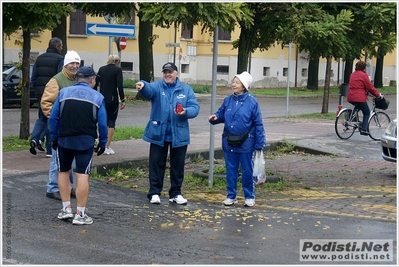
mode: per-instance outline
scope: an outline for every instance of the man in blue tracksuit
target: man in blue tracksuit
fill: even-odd
[[[227,196],[223,203],[224,205],[229,206],[237,203],[236,197],[239,165],[241,164],[242,174],[242,186],[244,193],[245,200],[244,205],[250,207],[255,204],[255,196],[254,183],[252,179],[253,169],[253,163],[252,159],[255,151],[263,150],[266,144],[266,140],[261,111],[256,98],[249,94],[248,90],[252,82],[252,77],[248,72],[244,72],[235,76],[231,84],[233,94],[225,98],[222,104],[216,113],[209,116],[209,122],[212,124],[224,123],[224,131],[222,137],[222,146],[224,153],[226,168]],[[249,132],[247,139],[239,146],[230,145],[227,139],[227,134],[238,136],[245,134]]]
[[[142,97],[151,101],[152,107],[149,120],[144,133],[143,140],[151,143],[149,157],[149,173],[150,187],[147,196],[151,204],[160,204],[160,196],[162,192],[168,151],[170,146],[170,178],[169,201],[179,204],[186,204],[188,200],[182,197],[181,189],[184,178],[184,169],[187,147],[190,142],[190,136],[188,119],[195,118],[199,113],[200,108],[192,88],[178,79],[178,70],[175,64],[169,62],[164,64],[162,69],[163,75],[163,80],[150,83],[143,81],[136,82],[136,87]],[[178,105],[182,107],[181,111],[176,109]]]
[[[94,223],[92,218],[87,215],[86,205],[89,192],[89,175],[91,171],[92,160],[95,140],[97,137],[97,128],[99,133],[98,156],[104,153],[107,141],[108,130],[107,125],[107,116],[104,102],[104,98],[102,94],[92,89],[96,83],[95,79],[97,75],[91,67],[84,66],[77,71],[76,75],[77,79],[77,83],[73,86],[63,88],[56,99],[52,108],[49,121],[50,125],[50,132],[53,149],[57,152],[52,156],[57,158],[58,172],[58,185],[60,192],[63,207],[58,215],[58,219],[65,219],[74,218],[72,222],[74,224],[81,225]],[[74,217],[72,213],[70,198],[70,188],[69,173],[72,172],[71,167],[74,158],[76,161],[76,189],[77,209]]]

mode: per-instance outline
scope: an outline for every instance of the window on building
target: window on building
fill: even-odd
[[[334,72],[331,68],[330,73],[330,77],[334,77]]]
[[[263,67],[263,76],[270,76],[270,67]]]
[[[76,10],[76,11],[71,13],[70,16],[70,34],[86,35],[86,14],[84,14],[82,10]]]
[[[181,73],[189,73],[189,64],[182,64],[181,67]]]
[[[193,27],[189,27],[184,23],[183,22],[182,27],[181,38],[184,39],[192,39],[193,37]]]
[[[122,71],[133,71],[133,62],[121,62],[120,66],[121,66]]]
[[[125,25],[135,25],[135,11],[133,10],[131,10],[129,14],[130,16],[131,17],[126,17],[125,21]]]
[[[39,30],[31,30],[31,34],[30,32],[31,36],[39,36],[40,34]]]
[[[228,75],[229,71],[229,66],[227,65],[218,65],[217,68],[217,74],[226,75]]]
[[[286,77],[288,76],[288,68],[283,68],[283,76]]]
[[[218,35],[219,33],[218,38],[218,40],[223,40],[230,41],[231,39],[231,32],[229,31],[224,30],[220,28],[219,27]]]
[[[302,73],[302,77],[308,77],[308,69],[307,68],[303,68],[301,72]]]

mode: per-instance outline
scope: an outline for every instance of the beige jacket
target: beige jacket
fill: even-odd
[[[41,108],[43,112],[44,115],[48,118],[50,117],[50,113],[55,101],[58,96],[60,90],[62,89],[58,83],[58,82],[53,76],[46,85],[41,99]],[[65,65],[62,70],[62,74],[69,80],[74,83],[70,84],[72,85],[77,82],[76,81],[75,77],[75,73],[73,73],[67,69],[66,70]]]

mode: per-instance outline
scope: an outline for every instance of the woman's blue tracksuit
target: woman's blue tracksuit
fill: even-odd
[[[253,165],[253,154],[255,150],[263,150],[266,144],[266,137],[262,119],[261,111],[257,99],[247,92],[241,95],[233,94],[225,98],[222,104],[216,113],[217,121],[209,121],[212,124],[224,123],[224,130],[222,136],[222,146],[224,153],[226,168],[227,192],[227,198],[236,199],[239,164],[241,164],[242,174],[242,185],[245,199],[255,199],[254,184],[252,179]],[[250,130],[253,125],[253,127],[246,141],[239,147],[230,146],[228,143],[226,133],[233,135],[240,135],[244,134]]]

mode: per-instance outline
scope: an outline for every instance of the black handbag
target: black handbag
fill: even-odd
[[[375,98],[375,108],[385,110],[387,109],[390,103],[389,101],[384,98]]]
[[[227,140],[229,145],[234,147],[238,147],[242,145],[248,137],[251,130],[252,130],[253,126],[252,126],[247,133],[246,133],[242,135],[231,135],[227,133],[226,134]]]

